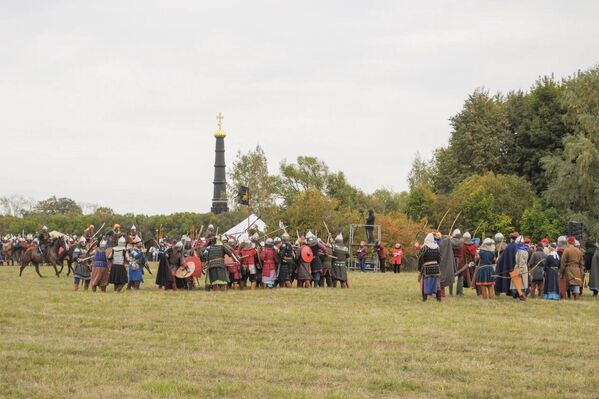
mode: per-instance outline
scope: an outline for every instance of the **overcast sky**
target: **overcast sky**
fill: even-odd
[[[232,163],[238,150],[247,150],[260,144],[268,155],[271,172],[277,172],[280,161],[303,155],[319,156],[334,170],[343,170],[351,183],[369,192],[383,186],[397,191],[407,189],[406,177],[416,151],[428,157],[435,148],[446,144],[450,131],[448,118],[460,110],[466,96],[478,87],[504,92],[513,89],[528,89],[540,75],[553,73],[558,79],[599,63],[599,2],[595,1],[251,1],[0,1],[0,134],[2,138],[2,181],[0,195],[22,194],[39,200],[54,195],[110,206],[117,211],[154,214],[181,211],[208,212],[211,206],[216,114],[223,112],[228,164]]]

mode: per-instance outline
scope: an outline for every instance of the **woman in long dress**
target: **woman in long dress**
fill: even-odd
[[[438,244],[435,241],[433,234],[429,233],[424,240],[424,244],[419,256],[418,265],[418,269],[420,273],[419,279],[421,283],[422,300],[426,301],[429,295],[435,295],[437,301],[441,301],[442,295],[441,296],[440,278],[440,269],[439,265],[440,257],[440,252]]]

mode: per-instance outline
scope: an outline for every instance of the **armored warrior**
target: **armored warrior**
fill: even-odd
[[[228,270],[225,264],[225,255],[230,256],[233,260],[237,260],[237,257],[228,245],[223,243],[221,238],[217,238],[216,243],[210,246],[207,255],[207,262],[208,264],[207,271],[209,283],[209,287],[216,291],[219,290],[223,291],[227,288],[229,280],[228,277]]]
[[[293,248],[290,242],[290,235],[286,233],[281,236],[282,241],[279,249],[278,256],[279,261],[278,270],[278,274],[277,278],[279,285],[284,287],[291,288],[291,280],[293,272],[294,267],[294,263],[296,256]]]
[[[347,260],[349,256],[349,249],[345,246],[344,241],[342,234],[340,234],[335,238],[335,242],[332,248],[332,254],[333,258],[332,267],[332,273],[333,287],[336,287],[339,282],[342,288],[348,288],[347,279]]]
[[[47,259],[48,254],[48,250],[50,238],[47,226],[44,225],[41,230],[37,237],[38,243],[38,249],[42,256],[43,262],[45,263]]]
[[[82,237],[85,239],[85,243],[88,244],[92,241],[93,238],[95,233],[94,230],[95,228],[93,224],[91,224],[86,228],[88,229],[85,229]]]

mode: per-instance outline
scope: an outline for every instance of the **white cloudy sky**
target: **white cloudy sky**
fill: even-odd
[[[282,159],[293,160],[299,155],[314,155],[326,161],[333,170],[343,170],[352,183],[368,191],[383,186],[397,190],[406,189],[406,176],[416,151],[428,157],[434,148],[445,144],[449,135],[448,118],[459,110],[466,95],[482,85],[494,92],[529,88],[539,75],[555,73],[560,78],[599,63],[599,2],[595,1],[229,1],[0,1],[0,133],[2,140],[2,196],[15,193],[38,199],[54,195],[111,206],[119,212],[168,213],[179,211],[209,211],[212,190],[215,114],[224,112],[229,165],[237,152],[260,144],[266,151],[273,172]]]

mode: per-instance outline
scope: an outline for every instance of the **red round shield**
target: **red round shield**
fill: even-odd
[[[306,263],[310,263],[313,261],[314,257],[314,256],[313,252],[311,248],[307,246],[304,246],[301,250],[301,259]]]
[[[193,263],[195,267],[195,269],[192,275],[194,277],[200,277],[202,274],[202,262],[199,257],[193,256],[189,256],[191,257],[186,258],[184,262],[184,265],[189,263]]]

